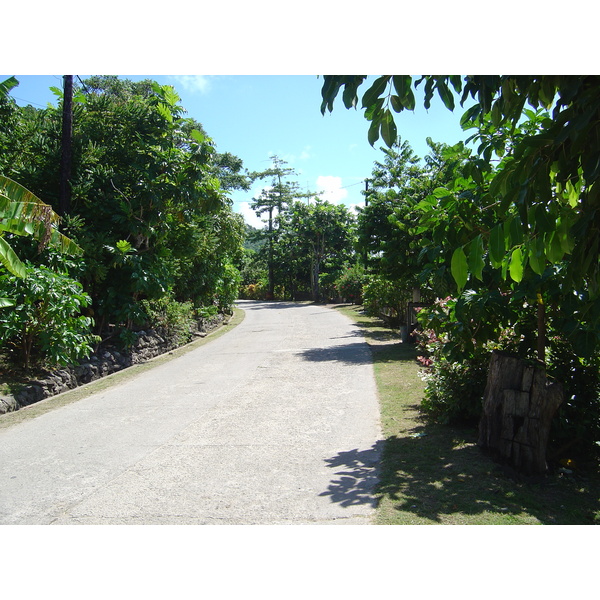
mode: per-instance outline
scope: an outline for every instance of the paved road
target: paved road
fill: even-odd
[[[285,303],[242,302],[247,317],[239,326],[218,339],[123,383],[0,432],[0,524],[370,524],[376,503],[372,493],[380,448],[379,412],[369,348],[353,323],[336,311],[320,306]]]

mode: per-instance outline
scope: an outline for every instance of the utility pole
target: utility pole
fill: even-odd
[[[71,192],[70,183],[71,174],[72,154],[73,106],[73,75],[63,75],[64,87],[61,150],[60,175],[59,203],[58,212],[63,217],[69,213],[70,209]]]

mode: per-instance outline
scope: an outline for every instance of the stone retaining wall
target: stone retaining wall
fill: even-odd
[[[0,396],[0,414],[17,410],[22,407],[32,404],[119,371],[135,364],[139,364],[172,350],[179,346],[175,341],[163,332],[154,330],[136,332],[136,340],[127,353],[119,352],[116,348],[111,346],[101,347],[98,352],[81,361],[77,365],[66,367],[47,373],[43,379],[33,381],[13,396]],[[192,333],[196,337],[202,337],[224,324],[226,317],[217,314],[214,318],[198,320],[197,329]]]

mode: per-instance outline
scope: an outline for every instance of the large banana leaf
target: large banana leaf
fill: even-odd
[[[13,76],[5,80],[0,83],[0,95],[6,96],[12,88],[16,87],[19,83],[17,79]]]
[[[0,237],[0,263],[11,273],[19,277],[25,277],[26,271],[25,266],[4,238]]]
[[[70,239],[59,232],[56,226],[61,218],[52,210],[51,206],[43,202],[31,192],[10,178],[0,175],[0,237],[3,231],[19,235],[30,235],[39,241],[41,248],[50,245],[64,253],[78,255],[82,253],[81,248]],[[6,265],[5,261],[0,259]]]

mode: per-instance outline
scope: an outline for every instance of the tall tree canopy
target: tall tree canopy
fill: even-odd
[[[600,187],[595,184],[600,176],[600,77],[596,76],[423,76],[414,79],[410,76],[382,76],[377,78],[362,96],[362,107],[370,123],[368,137],[372,145],[381,137],[390,148],[398,136],[394,113],[415,109],[417,87],[424,85],[424,107],[428,108],[435,92],[451,111],[455,108],[457,93],[462,107],[469,101],[475,101],[461,117],[464,128],[476,128],[473,139],[479,141],[478,158],[470,166],[472,177],[479,182],[489,179],[490,202],[499,201],[504,207],[514,203],[519,209],[520,218],[528,243],[520,244],[522,265],[529,257],[544,252],[535,264],[559,262],[562,256],[554,239],[563,239],[562,246],[571,251],[570,274],[575,282],[588,282],[595,295],[600,289]],[[324,76],[322,112],[331,109],[341,87],[346,108],[358,106],[358,88],[367,80],[366,76]],[[552,111],[538,121],[536,128],[516,138],[512,134],[523,117],[526,103],[532,108]],[[506,237],[504,250],[512,253],[518,246]],[[493,156],[505,157],[500,168],[493,168]],[[535,219],[545,210],[549,211],[550,218]]]
[[[381,137],[390,148],[398,136],[394,114],[414,109],[418,92],[422,85],[426,109],[436,92],[450,111],[459,103],[466,111],[461,118],[462,128],[475,130],[469,141],[478,143],[477,150],[453,185],[438,188],[420,207],[424,212],[424,226],[440,235],[451,232],[454,247],[446,259],[459,291],[481,278],[484,267],[496,268],[503,278],[514,283],[530,282],[534,296],[544,290],[542,284],[549,277],[560,280],[573,318],[567,327],[582,349],[589,353],[599,343],[600,307],[600,90],[600,76],[422,76],[390,76],[376,77],[360,99],[369,123],[368,138],[372,145]],[[366,82],[367,76],[324,76],[321,111],[331,110],[339,91],[347,108],[359,106],[358,88]]]
[[[236,295],[228,282],[236,279],[232,266],[239,257],[244,232],[241,218],[233,213],[226,191],[250,185],[241,160],[228,153],[221,154],[198,122],[187,117],[174,88],[148,80],[135,82],[111,76],[93,76],[76,86],[73,105],[73,150],[70,209],[62,224],[63,231],[75,239],[84,250],[84,259],[77,274],[90,296],[98,330],[109,323],[128,325],[145,318],[140,300],[170,297],[182,302],[191,300],[196,306],[231,303]],[[13,110],[10,131],[0,133],[0,146],[5,149],[0,158],[4,171],[54,207],[58,206],[59,168],[61,150],[62,90],[54,89],[60,105],[39,110],[29,108]]]

